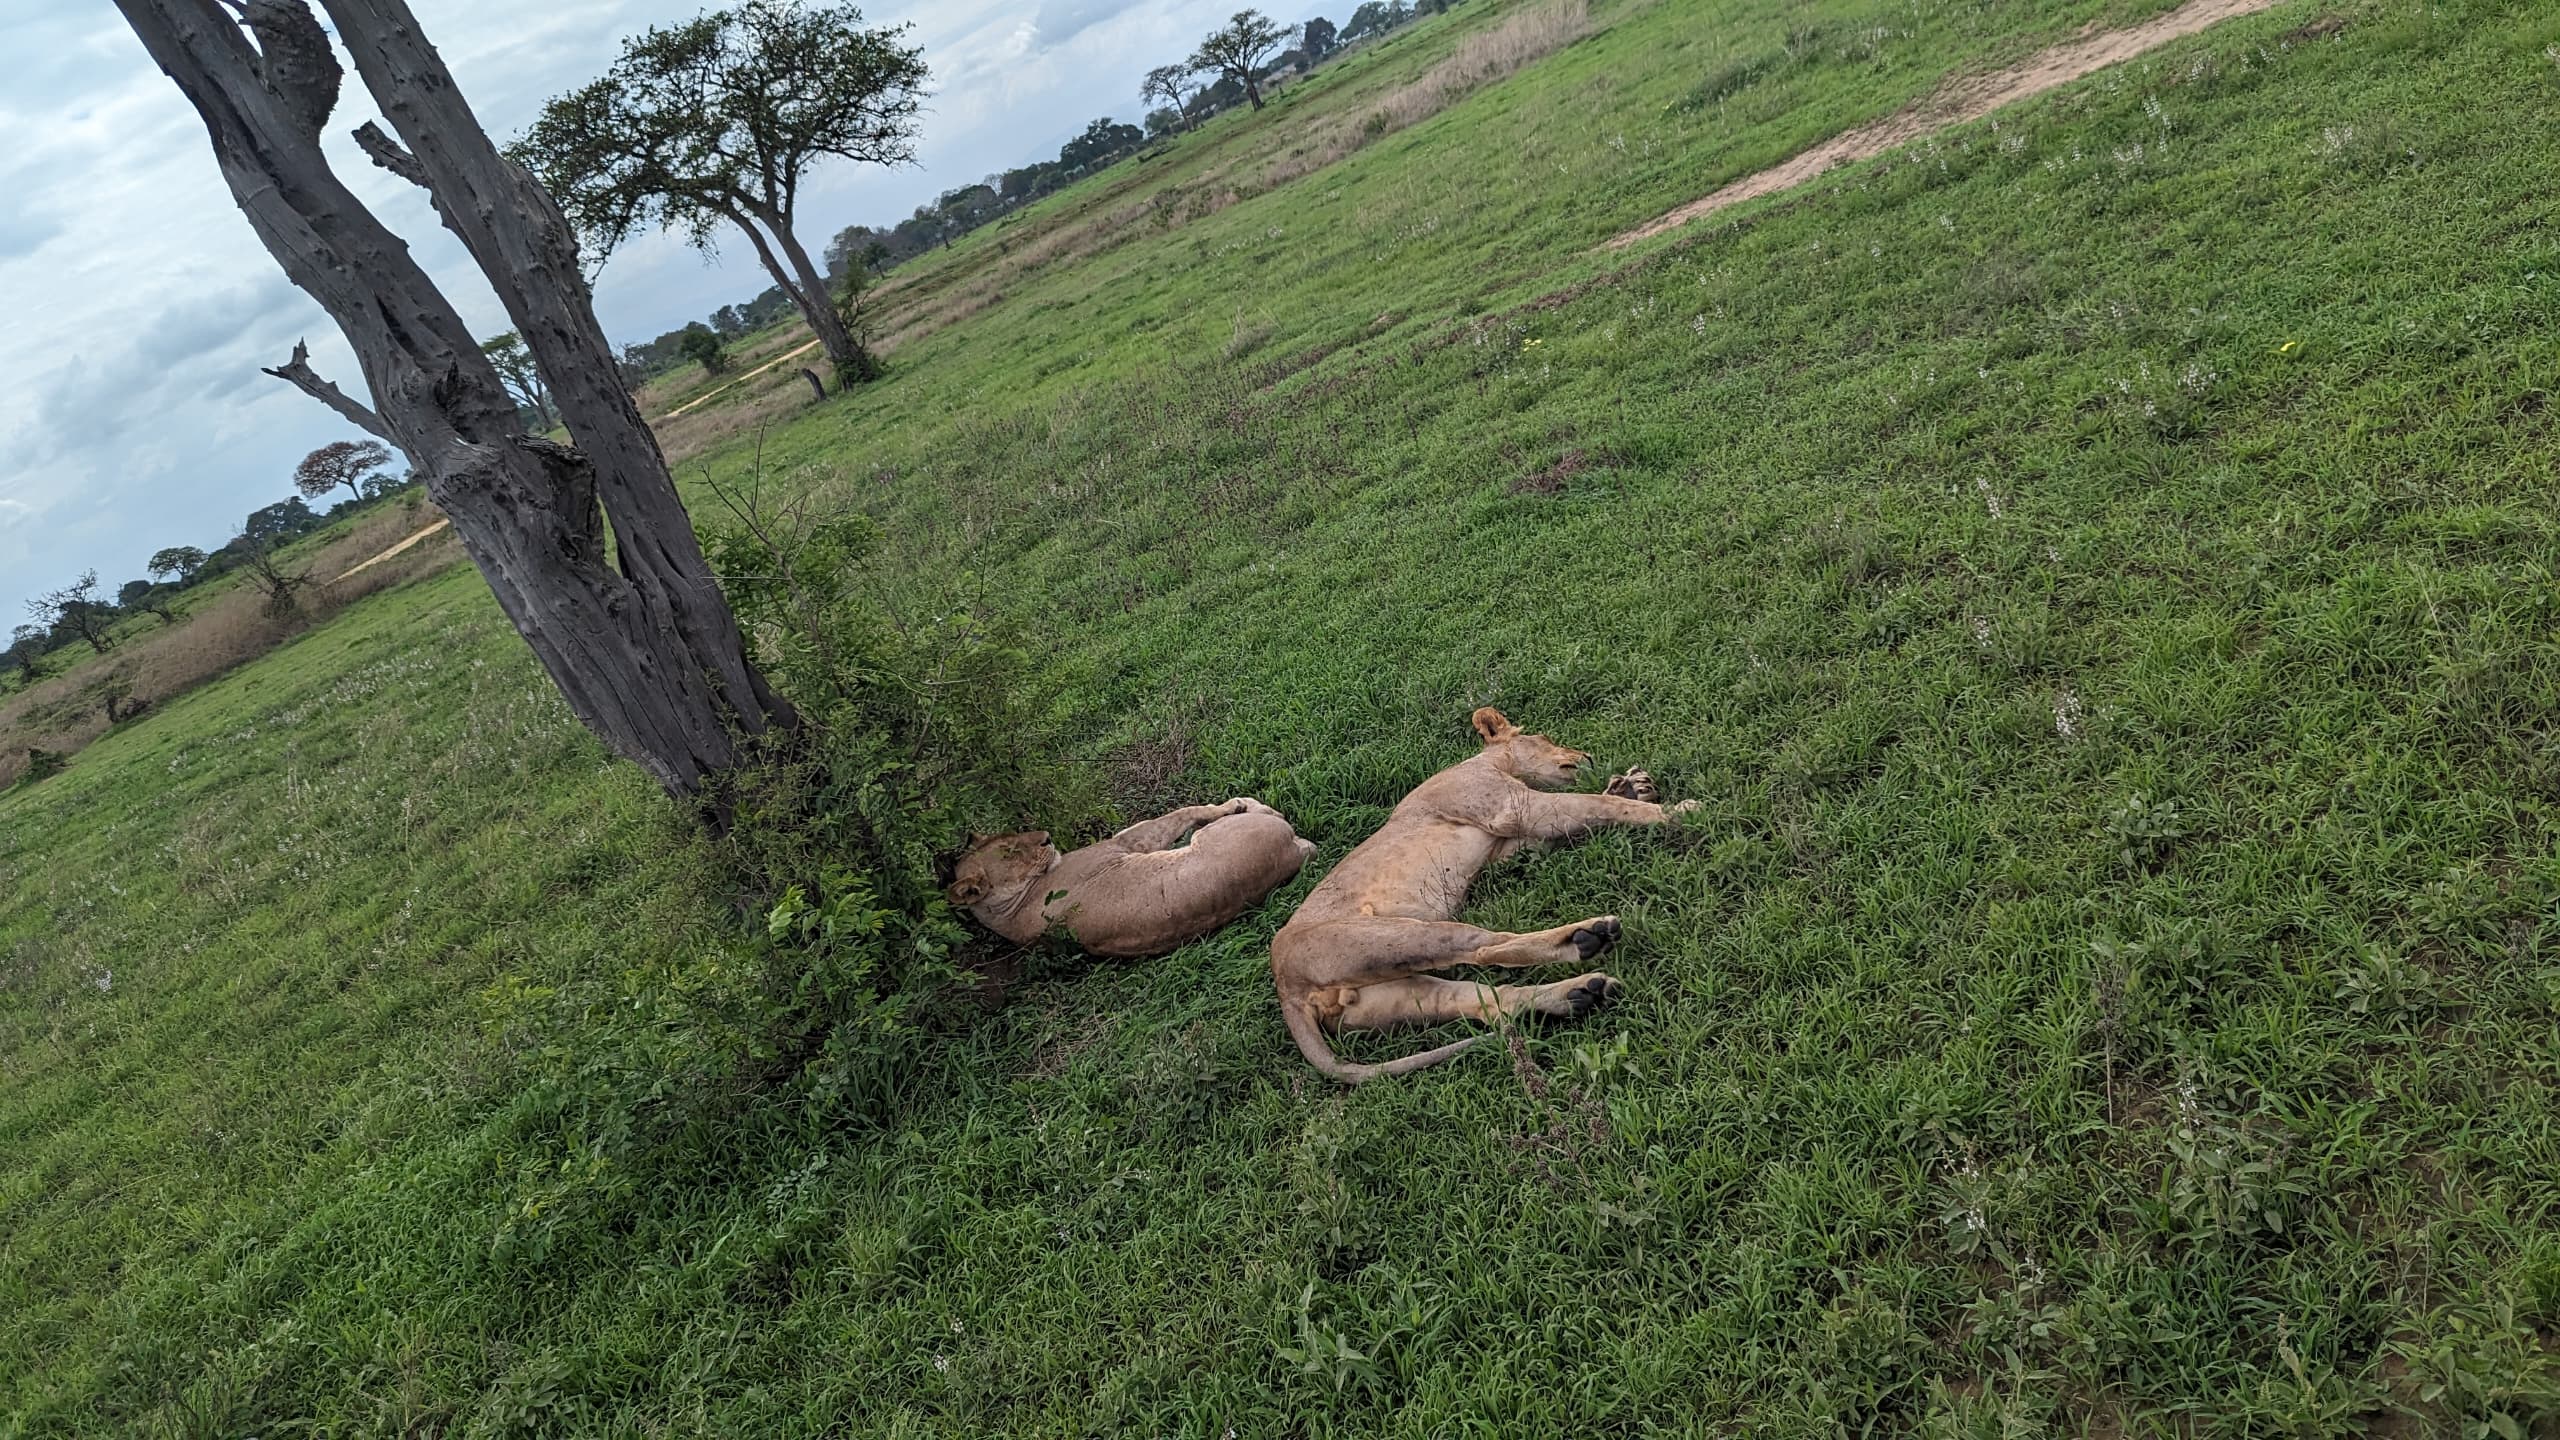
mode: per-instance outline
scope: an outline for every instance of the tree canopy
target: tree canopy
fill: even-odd
[[[800,309],[845,379],[868,378],[874,363],[834,310],[823,278],[793,231],[801,187],[812,166],[830,157],[884,166],[911,162],[927,69],[920,50],[902,43],[906,26],[866,30],[855,7],[769,0],[631,37],[605,76],[552,101],[510,152],[540,176],[596,262],[641,228],[670,227],[708,250],[726,225],[746,235],[763,265]]]
[[[321,520],[300,497],[293,497],[262,508],[251,513],[245,522],[244,537],[254,544],[266,546],[279,545],[320,526]]]
[[[1166,64],[1151,68],[1142,80],[1140,95],[1142,102],[1162,100],[1164,109],[1170,110],[1183,128],[1188,129],[1186,106],[1189,77],[1194,73],[1190,66],[1180,64]]]
[[[209,558],[204,550],[191,546],[172,546],[156,551],[145,564],[146,573],[156,578],[181,584],[190,583]]]
[[[1260,109],[1264,103],[1259,86],[1259,73],[1265,60],[1284,43],[1292,32],[1258,10],[1250,9],[1237,12],[1224,27],[1205,36],[1189,62],[1192,71],[1215,74],[1241,85],[1253,108]]]
[[[347,490],[351,499],[360,500],[366,497],[366,482],[389,465],[392,457],[388,447],[376,440],[333,442],[312,451],[297,465],[291,480],[300,496],[313,500],[322,499],[341,487]]]

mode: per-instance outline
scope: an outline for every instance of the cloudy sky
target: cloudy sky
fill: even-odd
[[[141,575],[145,557],[163,545],[221,545],[250,510],[289,495],[292,464],[316,445],[360,435],[258,367],[283,363],[297,338],[309,337],[315,368],[360,394],[361,375],[324,314],[284,280],[227,198],[199,121],[105,0],[0,1],[0,286],[9,321],[0,334],[0,635],[21,619],[20,601],[97,568],[109,588]],[[869,23],[910,23],[935,76],[916,167],[897,171],[830,164],[803,194],[801,230],[813,249],[845,224],[894,222],[943,189],[1053,153],[1097,114],[1135,119],[1143,70],[1180,56],[1242,0],[877,0],[862,7]],[[604,70],[625,34],[695,15],[716,0],[411,0],[485,124],[503,139],[521,132],[547,98]],[[617,254],[598,283],[598,311],[616,343],[645,339],[769,285],[743,243],[712,264],[671,237],[650,237]],[[414,190],[368,165],[345,137],[372,113],[352,76],[329,128],[339,171],[404,237],[482,333],[506,328],[500,306]],[[1324,7],[1302,3],[1265,6],[1291,22]]]

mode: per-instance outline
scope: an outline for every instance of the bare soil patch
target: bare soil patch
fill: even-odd
[[[1953,78],[1925,99],[1889,117],[1846,131],[1776,166],[1743,178],[1608,241],[1608,248],[1622,248],[1747,201],[1791,189],[1840,166],[1872,158],[1955,125],[1971,121],[2230,19],[2270,9],[2282,0],[2193,0],[2137,26],[2082,37],[2047,49],[2019,65],[1995,72]]]

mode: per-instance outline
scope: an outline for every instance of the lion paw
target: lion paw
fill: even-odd
[[[1574,930],[1569,938],[1576,950],[1579,958],[1587,961],[1616,943],[1622,932],[1621,922],[1614,916],[1603,916],[1591,920]]]
[[[1580,1018],[1615,1001],[1625,991],[1622,983],[1606,974],[1594,974],[1575,982],[1565,982],[1571,987],[1565,994],[1566,1005],[1572,1018]]]
[[[1641,768],[1632,768],[1623,774],[1611,777],[1604,787],[1603,793],[1620,798],[1630,799],[1645,803],[1657,803],[1659,793],[1648,772]]]

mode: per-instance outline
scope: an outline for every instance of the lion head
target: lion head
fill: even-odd
[[[1018,892],[1056,864],[1061,854],[1050,842],[1049,831],[1027,831],[994,836],[971,836],[970,847],[957,865],[945,895],[952,904],[965,908]]]
[[[1471,722],[1484,743],[1484,753],[1497,769],[1535,788],[1552,790],[1569,789],[1575,784],[1580,767],[1590,760],[1590,753],[1561,746],[1542,734],[1524,734],[1497,709],[1486,707],[1475,710]]]

